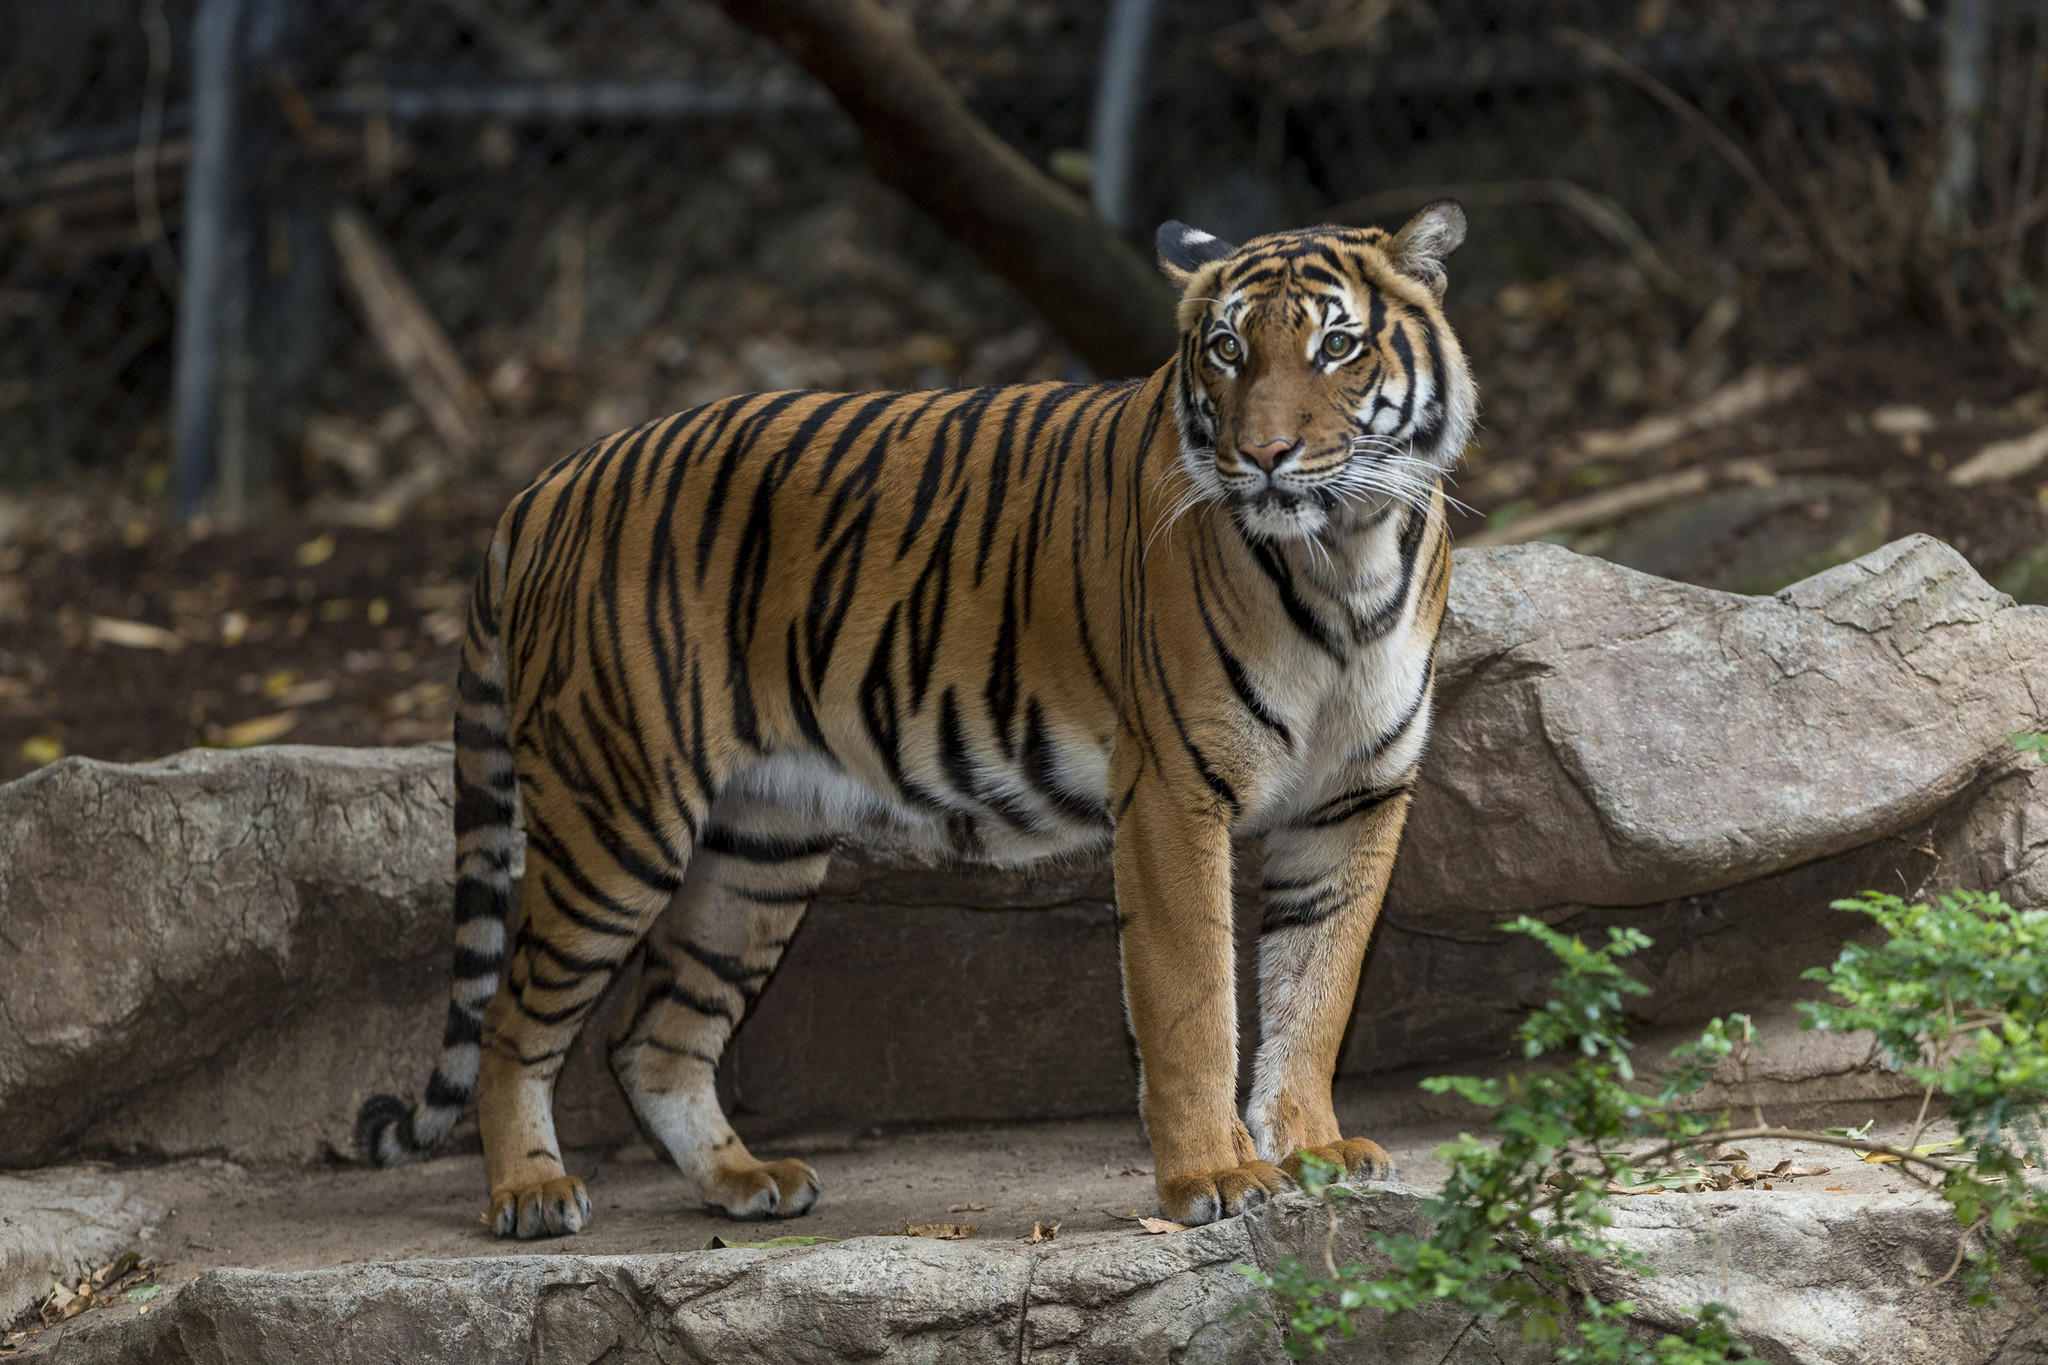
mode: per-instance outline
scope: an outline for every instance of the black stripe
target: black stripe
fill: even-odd
[[[1323,922],[1343,910],[1348,903],[1346,898],[1334,892],[1325,892],[1314,896],[1269,900],[1261,915],[1260,934],[1308,926]]]
[[[457,879],[454,896],[454,921],[458,926],[480,919],[487,918],[502,921],[509,906],[510,896],[504,888],[474,876],[466,876]]]
[[[471,670],[465,661],[458,669],[457,688],[458,695],[465,703],[488,705],[504,705],[505,693],[500,685],[486,681]]]
[[[725,446],[724,453],[704,501],[697,545],[696,578],[699,585],[703,582],[732,480],[742,459],[748,454],[763,429],[779,414],[798,399],[812,396],[800,390],[765,396],[767,401],[751,412],[741,428]],[[744,409],[756,396],[733,400],[733,413]]]
[[[1274,586],[1282,607],[1294,627],[1333,659],[1342,662],[1346,656],[1325,625],[1299,596],[1294,589],[1291,570],[1277,559],[1265,542],[1247,539],[1247,544],[1257,564]]]
[[[1389,787],[1374,787],[1355,789],[1318,806],[1302,823],[1305,828],[1327,828],[1352,820],[1409,791],[1410,785],[1404,783]]]
[[[1018,591],[1016,553],[1013,545],[1006,570],[1002,612],[996,640],[992,648],[984,696],[994,725],[995,736],[1005,758],[1013,757],[1015,752],[1012,730],[1019,691],[1018,672]]]
[[[828,837],[815,836],[808,838],[753,835],[718,827],[705,829],[698,843],[705,851],[759,863],[781,862],[817,856],[831,851],[834,841]]]
[[[502,954],[498,952],[483,953],[458,945],[453,951],[451,966],[451,975],[457,982],[486,978],[495,979],[502,961]]]
[[[510,801],[487,789],[469,783],[458,772],[455,777],[456,797],[454,809],[454,829],[458,837],[482,829],[508,826],[513,822],[514,808]]]
[[[1024,735],[1020,755],[1023,773],[1034,789],[1056,809],[1082,825],[1099,826],[1107,823],[1107,808],[1100,800],[1093,800],[1070,791],[1059,782],[1057,756],[1045,726],[1042,710],[1036,696],[1026,702]]]
[[[723,982],[742,989],[750,982],[761,980],[770,974],[765,970],[750,970],[745,967],[740,957],[721,953],[702,947],[686,939],[681,945],[685,953]]]
[[[1202,576],[1198,565],[1190,574],[1199,615],[1214,652],[1232,689],[1254,717],[1271,730],[1291,749],[1292,736],[1284,721],[1271,710],[1253,687],[1243,666],[1223,641],[1211,615],[1201,584]]]
[[[809,690],[806,685],[799,657],[796,621],[789,624],[786,637],[786,679],[791,708],[799,729],[807,741],[822,753],[830,755],[830,747],[818,721]]]
[[[906,638],[912,708],[921,708],[934,669],[950,594],[950,575],[954,540],[971,491],[964,488],[956,500],[909,595]]]

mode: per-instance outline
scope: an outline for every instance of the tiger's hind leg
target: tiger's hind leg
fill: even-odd
[[[547,828],[547,806],[527,793],[529,835],[523,891],[523,916],[505,980],[485,1011],[477,1107],[491,1201],[487,1222],[498,1235],[528,1238],[575,1233],[590,1221],[590,1202],[582,1182],[566,1174],[553,1119],[553,1088],[560,1068],[588,1013],[679,886],[684,867],[669,857],[602,845],[577,858],[540,831]]]
[[[645,941],[643,977],[610,1042],[610,1064],[644,1128],[697,1185],[706,1205],[735,1218],[794,1217],[809,1211],[820,1195],[818,1174],[802,1160],[758,1161],[734,1133],[715,1095],[715,1069],[728,1041],[776,966],[825,876],[831,840],[767,804],[724,798],[716,805],[677,899]]]

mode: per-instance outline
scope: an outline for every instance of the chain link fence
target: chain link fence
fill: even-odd
[[[1073,364],[1020,300],[861,169],[854,133],[787,57],[698,0],[75,0],[59,7],[18,4],[0,70],[0,478],[15,482],[89,465],[171,483],[182,504],[246,515],[275,497],[336,496],[368,517],[393,514],[389,488],[495,464],[515,473],[593,433],[737,388],[982,382],[1072,371]],[[918,41],[996,132],[1083,193],[1092,188],[1139,241],[1169,215],[1232,237],[1312,220],[1393,220],[1442,193],[1466,202],[1474,231],[1454,270],[1454,314],[1486,376],[1492,425],[1541,430],[1703,391],[1762,348],[1798,348],[1867,306],[1927,308],[1955,327],[1997,324],[2028,347],[2043,276],[2043,63],[2037,7],[1994,0],[1553,0],[1118,0],[909,0]],[[1122,142],[1102,143],[1103,92],[1138,91]],[[1115,23],[1134,33],[1100,79]]]

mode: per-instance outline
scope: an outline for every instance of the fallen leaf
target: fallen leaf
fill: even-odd
[[[1869,1164],[1897,1163],[1901,1159],[1893,1154],[1877,1152],[1865,1152],[1860,1159]]]
[[[907,1225],[902,1235],[943,1240],[960,1240],[971,1236],[979,1230],[979,1225],[973,1225],[947,1222]]]
[[[325,533],[298,545],[295,554],[296,561],[302,567],[310,568],[320,565],[332,557],[336,547],[334,537],[330,534]]]
[[[145,1303],[154,1298],[163,1290],[161,1285],[152,1284],[137,1287],[128,1292],[128,1301],[138,1303]]]
[[[1779,1161],[1768,1173],[1774,1177],[1794,1178],[1818,1176],[1829,1173],[1831,1168],[1826,1166],[1806,1165],[1795,1165],[1790,1158]]]
[[[139,1253],[132,1251],[122,1253],[93,1274],[91,1281],[94,1288],[104,1287],[107,1283],[120,1279],[139,1264],[141,1259]]]
[[[142,622],[94,615],[90,619],[88,635],[93,641],[118,647],[176,652],[184,647],[186,642],[181,636],[166,628]]]
[[[63,756],[64,750],[62,742],[49,734],[40,734],[24,740],[19,747],[19,754],[26,761],[36,766],[45,766]]]
[[[208,741],[213,747],[228,748],[246,748],[273,742],[289,732],[296,726],[299,716],[297,712],[285,711],[251,719],[228,726],[208,727]]]
[[[1167,1219],[1154,1217],[1138,1217],[1137,1221],[1146,1234],[1167,1234],[1187,1230],[1187,1226]]]
[[[1849,1187],[1837,1186],[1823,1188],[1825,1192],[1848,1192]]]
[[[1058,1220],[1048,1223],[1036,1220],[1028,1241],[1034,1244],[1049,1242],[1055,1239],[1062,1225]]]
[[[759,1241],[729,1241],[714,1234],[701,1250],[732,1249],[766,1249],[801,1246],[836,1242],[842,1239],[820,1236],[786,1235]]]
[[[969,1211],[986,1211],[987,1205],[977,1202],[964,1202],[949,1206],[946,1212],[955,1213]]]
[[[335,691],[335,684],[331,678],[307,679],[292,685],[276,696],[275,700],[281,705],[287,707],[297,707],[315,704],[331,699]]]

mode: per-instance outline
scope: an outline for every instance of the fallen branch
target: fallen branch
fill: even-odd
[[[336,208],[330,221],[331,235],[347,281],[368,328],[403,383],[444,442],[457,457],[468,457],[478,449],[489,409],[481,391],[467,373],[452,343],[407,281],[393,256],[361,213],[344,204]]]
[[[1329,220],[1342,223],[1370,223],[1438,199],[1456,199],[1468,208],[1501,207],[1548,203],[1568,211],[1629,256],[1652,285],[1680,301],[1696,306],[1704,302],[1703,294],[1672,267],[1643,230],[1619,203],[1564,178],[1548,178],[1493,182],[1453,183],[1382,191],[1344,202],[1328,211]]]
[[[1655,476],[1539,510],[1504,526],[1458,537],[1461,545],[1471,547],[1520,543],[1550,534],[1601,525],[1637,513],[1650,510],[1706,491],[1716,483],[1768,483],[1775,477],[1772,469],[1756,460],[1735,460],[1713,469],[1695,467]]]
[[[1775,371],[1758,366],[1697,402],[1679,411],[1654,415],[1620,431],[1593,431],[1582,433],[1560,462],[1565,469],[1600,460],[1633,458],[1670,444],[1684,436],[1730,424],[1795,395],[1808,384],[1811,375],[1803,368]]]
[[[1987,444],[1974,455],[1948,472],[1947,481],[1959,485],[1971,485],[2016,477],[2026,473],[2048,460],[2048,426],[2044,426],[2024,435]]]
[[[907,21],[871,0],[719,0],[736,21],[775,40],[828,89],[857,128],[874,171],[1029,299],[1066,343],[1102,377],[1148,374],[1172,356],[1176,341],[1173,300],[1151,264],[1091,213],[1081,200],[1033,166],[978,119],[917,47]]]
[[[1567,27],[1557,30],[1556,37],[1629,81],[1672,112],[1692,129],[1741,176],[1783,228],[1804,247],[1810,248],[1811,240],[1806,228],[1766,180],[1748,156],[1697,107],[1613,47],[1582,31]]]

